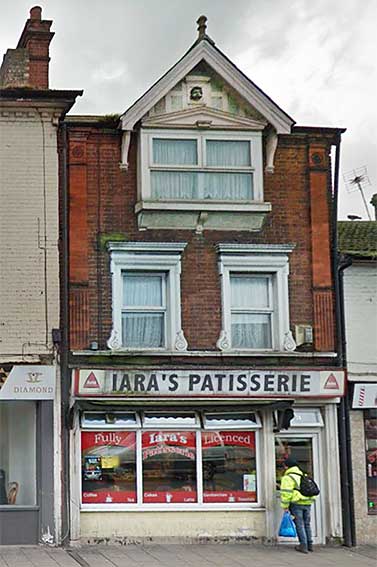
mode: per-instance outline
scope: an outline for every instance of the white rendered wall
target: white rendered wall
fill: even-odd
[[[0,259],[1,263],[0,278],[0,361],[18,360],[15,355],[28,354],[46,354],[51,348],[51,329],[59,326],[59,282],[58,241],[58,163],[56,127],[52,124],[53,112],[42,112],[43,119],[36,108],[9,107],[4,104],[0,109]],[[47,314],[48,320],[46,326],[46,291],[47,295]],[[47,259],[45,263],[45,247],[47,251]]]
[[[377,382],[377,264],[355,263],[344,271],[344,285],[348,376],[350,381],[367,382]],[[356,540],[358,545],[375,543],[377,531],[377,516],[368,514],[367,501],[365,437],[364,430],[364,411],[360,409],[351,410],[351,446],[356,532]]]
[[[377,265],[371,265],[354,263],[351,267],[347,268],[344,273],[344,292],[347,348],[347,366],[350,379],[364,381],[368,378],[377,382]]]

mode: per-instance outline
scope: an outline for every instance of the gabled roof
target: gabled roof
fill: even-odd
[[[340,221],[338,224],[338,248],[339,252],[355,257],[364,258],[377,258],[377,221]]]
[[[172,67],[133,104],[121,117],[122,130],[132,130],[137,122],[164,96],[196,66],[203,60],[246,100],[249,104],[262,114],[271,125],[276,129],[277,133],[290,133],[295,121],[285,112],[267,95],[228,59],[207,35],[202,35],[192,46],[178,62]]]

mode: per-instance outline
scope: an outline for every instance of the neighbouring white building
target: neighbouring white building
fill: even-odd
[[[350,426],[356,543],[360,544],[375,543],[377,531],[377,347],[377,221],[344,221],[339,223],[339,250],[348,266],[343,272],[344,301],[349,400],[350,406]]]
[[[54,468],[60,465],[60,418],[59,369],[56,346],[59,342],[60,295],[59,272],[59,211],[58,124],[74,102],[77,92],[50,90],[48,84],[49,44],[54,34],[50,31],[51,21],[41,19],[41,8],[33,7],[16,48],[7,50],[0,71],[0,363],[0,545],[18,544],[55,543],[59,541],[61,499],[58,473],[54,476]]]

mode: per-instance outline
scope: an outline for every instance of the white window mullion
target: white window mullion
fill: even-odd
[[[203,481],[202,458],[202,454],[201,429],[196,432],[196,441],[197,449],[196,453],[197,461],[197,500],[198,504],[203,504]]]
[[[142,463],[142,431],[138,430],[136,433],[136,476],[137,486],[136,484],[137,492],[137,502],[138,506],[141,506],[143,502],[143,486]]]

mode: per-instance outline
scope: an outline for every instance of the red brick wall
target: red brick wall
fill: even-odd
[[[136,134],[131,141],[128,172],[119,169],[121,137],[119,131],[69,126],[70,255],[71,309],[71,349],[87,348],[90,341],[95,340],[104,348],[111,329],[111,281],[109,269],[109,256],[100,237],[113,233],[122,233],[128,241],[184,241],[188,243],[182,258],[182,325],[190,349],[214,349],[221,329],[221,297],[215,245],[219,242],[262,243],[293,243],[296,247],[291,255],[289,283],[291,329],[298,323],[313,325],[320,340],[316,339],[316,349],[323,350],[333,347],[334,323],[323,310],[325,305],[329,305],[328,296],[324,302],[322,293],[330,291],[330,308],[332,299],[332,286],[329,243],[328,173],[329,169],[328,148],[326,140],[322,145],[326,149],[322,171],[310,170],[308,138],[301,134],[282,136],[279,141],[275,164],[275,174],[265,174],[264,185],[265,200],[272,203],[272,210],[261,233],[206,231],[200,236],[193,231],[176,231],[166,230],[138,231],[134,208],[136,201]],[[79,316],[78,301],[87,307],[88,320]],[[316,289],[321,292],[322,301],[317,302],[314,309]]]

